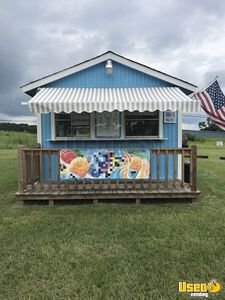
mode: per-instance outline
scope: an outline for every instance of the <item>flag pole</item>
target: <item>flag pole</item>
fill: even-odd
[[[193,96],[199,92],[200,92],[206,89],[207,88],[213,83],[217,80],[218,76],[217,75],[205,85],[202,87],[198,89],[196,89],[198,90],[194,92],[189,95],[187,96],[191,98],[193,97]]]

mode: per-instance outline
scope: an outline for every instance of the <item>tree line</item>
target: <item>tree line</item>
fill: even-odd
[[[207,120],[204,122],[199,122],[199,124],[198,125],[200,130],[203,131],[215,131],[222,132],[223,130],[214,123],[211,119],[212,118],[207,117]]]
[[[34,134],[37,133],[37,126],[35,125],[29,125],[25,123],[18,124],[14,123],[0,123],[0,131],[7,131],[22,132],[26,132]]]

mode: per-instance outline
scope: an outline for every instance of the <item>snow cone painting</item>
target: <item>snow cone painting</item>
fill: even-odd
[[[88,149],[82,152],[80,149],[62,149],[60,152],[60,163],[61,167],[60,172],[60,176],[61,180],[84,179],[82,178],[97,179],[145,179],[149,178],[150,173],[149,154],[147,151],[143,150],[139,151],[135,151],[123,149],[115,149],[111,150],[103,149]]]

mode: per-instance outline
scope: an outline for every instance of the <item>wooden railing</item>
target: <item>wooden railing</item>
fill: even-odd
[[[43,184],[46,181],[49,185],[54,181],[53,174],[53,157],[56,161],[55,167],[56,173],[56,182],[60,185],[60,157],[58,149],[53,149],[33,148],[35,149],[24,148],[23,146],[19,146],[18,151],[19,168],[18,171],[18,186],[19,192],[23,192],[28,185],[32,189],[35,183]]]
[[[18,152],[19,168],[18,172],[19,192],[22,193],[28,189],[33,189],[38,186],[41,189],[50,188],[52,187],[60,189],[64,189],[69,187],[74,190],[83,188],[100,189],[143,189],[175,188],[182,188],[186,187],[193,191],[197,191],[197,147],[193,146],[190,148],[166,148],[150,149],[150,175],[149,179],[141,180],[133,179],[135,180],[106,180],[88,179],[63,182],[60,181],[60,154],[58,149],[48,149],[36,148],[30,149],[19,146]],[[188,159],[189,166],[190,168],[190,182],[185,182],[184,162]]]
[[[182,188],[186,186],[190,187],[192,191],[197,191],[197,146],[193,146],[190,148],[165,148],[151,149],[151,164],[150,181],[152,181],[152,175],[156,173],[156,187],[158,188],[162,186],[162,182],[167,189],[172,182],[172,186],[175,187],[179,186]],[[185,183],[185,176],[184,172],[185,170],[185,164],[189,164],[188,169],[190,169],[189,177],[190,181]],[[153,170],[153,161],[155,157],[155,170]],[[171,163],[169,165],[169,159]],[[162,173],[164,174],[162,179]]]

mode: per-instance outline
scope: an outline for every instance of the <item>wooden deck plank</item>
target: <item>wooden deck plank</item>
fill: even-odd
[[[138,193],[156,193],[154,192],[163,193],[167,192],[170,193],[193,192],[190,187],[185,186],[182,188],[183,187],[161,188],[156,188],[152,190],[144,189],[134,189],[136,188],[119,190],[117,189],[106,189],[98,190],[97,193],[103,193],[111,191],[114,193],[119,193],[117,192],[123,193],[130,192],[130,191]],[[51,193],[55,192],[64,193],[84,193],[95,192],[97,191],[92,191],[94,190],[90,188],[88,189],[84,189],[74,190],[73,185],[67,184],[62,184],[61,188],[60,189],[56,188],[50,188],[49,189],[48,184],[44,185],[44,189],[40,190],[39,188],[41,184],[37,184],[37,189],[33,189],[31,185],[27,185],[26,191],[29,191],[29,193],[44,193],[48,192]],[[57,187],[57,184],[52,184],[52,187]]]

